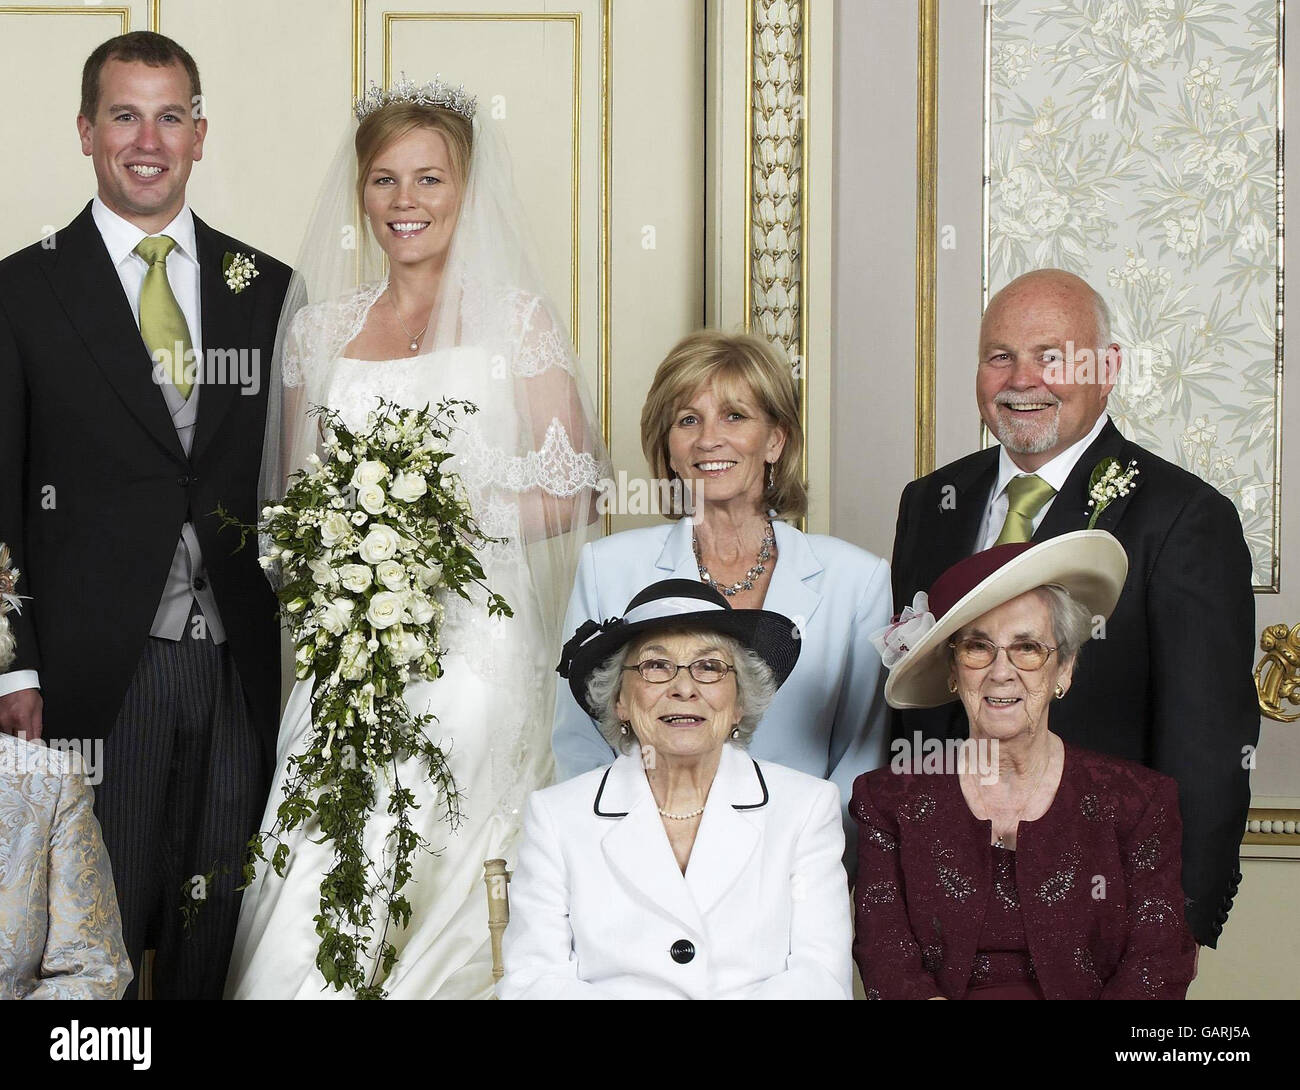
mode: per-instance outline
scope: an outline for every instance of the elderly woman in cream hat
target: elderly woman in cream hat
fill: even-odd
[[[1183,914],[1178,799],[1175,781],[1131,762],[1068,746],[1049,728],[1052,703],[1067,698],[1080,649],[1119,598],[1129,565],[1121,544],[1104,531],[1080,531],[1043,542],[1002,545],[967,558],[946,571],[906,617],[878,636],[884,662],[892,668],[885,695],[892,707],[932,707],[959,698],[967,711],[971,738],[938,761],[908,753],[896,742],[894,764],[857,778],[851,810],[859,825],[855,955],[869,997],[975,999],[1183,998],[1193,973],[1194,945]]]
[[[502,998],[622,998],[851,999],[851,919],[838,791],[830,782],[750,756],[745,748],[769,703],[800,657],[801,637],[790,619],[768,610],[734,609],[722,594],[694,580],[668,579],[637,593],[619,619],[585,622],[566,646],[560,667],[575,697],[621,754],[613,763],[531,795],[511,894],[512,912],[504,943],[505,975],[498,991]]]

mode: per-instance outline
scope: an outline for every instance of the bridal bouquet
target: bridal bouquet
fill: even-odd
[[[363,998],[383,998],[382,983],[396,959],[395,946],[385,938],[389,922],[407,925],[412,909],[403,892],[415,851],[430,849],[413,824],[414,795],[398,781],[397,762],[417,755],[443,801],[445,819],[453,830],[459,822],[459,795],[444,753],[425,733],[433,715],[411,715],[403,696],[411,678],[436,679],[441,673],[439,634],[445,611],[437,596],[450,592],[468,599],[475,584],[486,591],[489,615],[511,616],[507,601],[487,588],[475,548],[493,541],[479,530],[460,477],[442,466],[451,455],[445,443],[458,415],[477,412],[473,403],[450,399],[419,411],[382,401],[363,432],[353,433],[331,409],[313,409],[323,422],[323,457],[311,455],[308,468],[295,475],[282,502],[263,509],[258,529],[266,548],[260,563],[280,568],[279,600],[294,644],[297,678],[313,680],[311,729],[307,750],[291,758],[275,827],[254,837],[243,879],[252,882],[258,858],[265,862],[267,841],[278,841],[269,862],[283,876],[290,851],[280,834],[312,819],[334,846],[334,864],[322,881],[316,927],[320,940],[316,964],[327,983]],[[388,780],[391,829],[384,860],[370,859],[362,835],[376,804],[380,777]],[[379,946],[370,980],[364,967],[378,925]],[[386,917],[376,922],[376,904]]]

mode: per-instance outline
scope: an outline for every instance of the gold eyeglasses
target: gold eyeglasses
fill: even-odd
[[[662,659],[646,659],[632,666],[623,666],[623,671],[637,671],[646,682],[658,684],[672,681],[677,675],[680,669],[687,668],[693,679],[702,684],[713,684],[721,681],[736,668],[722,660],[714,658],[706,658],[686,664],[678,664]]]
[[[1005,650],[1012,665],[1018,669],[1032,672],[1041,669],[1057,648],[1048,646],[1033,640],[1018,640],[1009,645],[998,645],[986,639],[975,637],[969,637],[964,639],[953,639],[948,642],[959,664],[970,669],[981,669],[993,664],[1000,650]]]

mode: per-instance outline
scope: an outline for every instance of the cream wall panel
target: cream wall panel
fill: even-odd
[[[209,127],[203,160],[195,166],[188,189],[191,206],[206,222],[293,264],[322,179],[351,119],[351,0],[224,0],[220,5],[194,0],[159,0],[159,30],[190,50],[200,68]]]
[[[10,174],[0,185],[0,204],[6,212],[0,222],[0,254],[6,254],[27,245],[71,221],[95,192],[93,166],[81,153],[75,121],[79,109],[81,72],[86,57],[103,41],[129,30],[145,26],[146,4],[139,2],[97,6],[36,4],[0,5],[0,95],[10,106],[4,122],[6,142],[40,167]]]
[[[743,328],[745,324],[746,238],[750,214],[745,205],[747,164],[746,145],[746,118],[750,103],[745,49],[747,0],[714,0],[706,5],[707,67],[708,71],[706,132],[708,164],[706,183],[706,325],[724,329]]]
[[[1300,999],[1300,932],[1294,927],[1294,908],[1300,888],[1300,860],[1284,852],[1258,848],[1256,857],[1242,859],[1243,878],[1241,889],[1217,949],[1201,951],[1198,976],[1189,990],[1188,999]]]
[[[833,395],[830,413],[830,532],[887,558],[891,555],[899,493],[913,475],[914,395],[914,301],[916,177],[916,4],[890,0],[842,0],[838,5],[835,50],[835,128],[833,243]]]
[[[685,334],[704,324],[705,35],[703,3],[618,0],[612,5],[613,161],[611,224],[612,448],[614,467],[635,478],[648,475],[639,440],[640,412],[655,369],[670,347]],[[660,522],[659,516],[620,515],[612,521],[615,530]]]
[[[837,69],[837,6],[833,0],[812,0],[807,6],[803,45],[808,82],[804,88],[806,220],[803,226],[803,270],[805,278],[802,289],[804,356],[800,370],[805,389],[806,468],[809,491],[808,531],[832,533],[832,490],[834,486],[832,391],[834,386],[832,317],[835,311],[834,235],[834,176],[836,139],[835,76]]]
[[[949,249],[940,244],[936,254],[935,465],[939,467],[980,447],[980,420],[975,398],[978,330],[982,314],[981,276],[982,260],[982,172],[983,4],[940,4],[938,82],[938,202],[936,224],[941,237],[946,230],[954,244]]]

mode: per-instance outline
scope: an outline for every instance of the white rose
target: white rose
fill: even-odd
[[[317,614],[317,622],[320,628],[336,636],[343,634],[348,628],[351,622],[351,614],[354,608],[352,602],[344,598],[336,598],[327,603]]]
[[[317,585],[326,586],[334,582],[336,577],[328,560],[323,559],[309,561],[309,567],[313,580]]]
[[[396,657],[397,661],[404,663],[408,663],[422,657],[427,649],[425,642],[419,635],[411,632],[404,632],[401,638]]]
[[[375,571],[378,582],[391,591],[405,590],[407,583],[405,570],[401,563],[394,560],[385,560],[378,564]]]
[[[379,514],[383,512],[387,501],[386,495],[382,487],[376,484],[359,487],[357,493],[357,500],[360,507],[371,514]]]
[[[387,629],[401,620],[403,611],[403,601],[401,595],[388,591],[381,591],[374,595],[370,602],[366,616],[371,625],[378,629]]]
[[[427,482],[422,474],[400,472],[389,490],[393,497],[404,502],[412,502],[427,494]]]
[[[344,588],[354,593],[360,593],[368,589],[372,581],[371,570],[367,565],[348,564],[342,566],[339,571],[340,580]]]
[[[435,562],[430,564],[421,566],[416,569],[416,578],[421,588],[427,589],[438,586],[442,580],[442,566]]]
[[[345,637],[340,650],[339,666],[341,675],[348,680],[360,680],[365,674],[370,658],[366,645],[366,640],[358,633],[352,632]]]
[[[433,605],[428,598],[423,595],[415,594],[408,597],[408,609],[413,623],[417,625],[426,625],[433,617],[435,612]]]
[[[351,479],[352,485],[358,489],[377,484],[388,476],[388,470],[381,462],[370,460],[359,463]]]
[[[322,542],[327,546],[332,546],[336,544],[349,534],[351,527],[349,519],[340,512],[331,512],[322,520],[321,527]]]
[[[392,559],[398,550],[399,536],[396,531],[384,524],[375,524],[362,542],[358,550],[361,557],[367,564],[376,565],[382,561]]]

